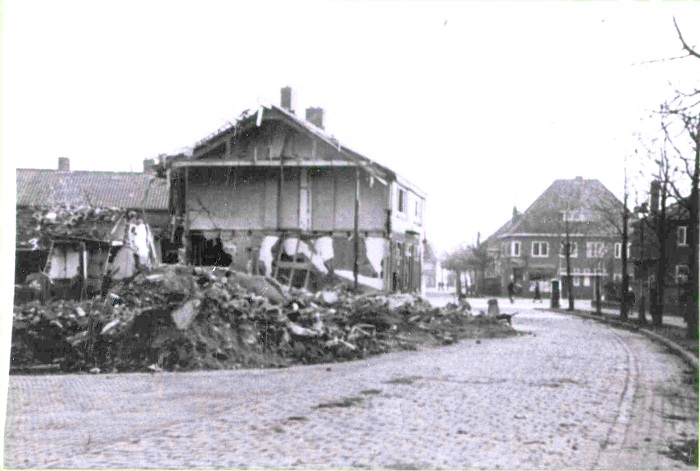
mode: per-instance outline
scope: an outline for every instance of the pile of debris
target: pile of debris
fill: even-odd
[[[433,307],[419,297],[411,295],[354,294],[342,287],[317,293],[281,287],[274,279],[218,269],[198,269],[177,265],[166,265],[115,284],[105,297],[82,302],[58,301],[42,304],[37,301],[15,306],[11,353],[13,370],[52,365],[57,370],[98,372],[158,370],[229,369],[245,367],[281,367],[293,364],[344,361],[401,349],[416,349],[421,345],[444,345],[466,338],[505,337],[516,333],[510,326],[490,316],[473,316],[466,306]]]

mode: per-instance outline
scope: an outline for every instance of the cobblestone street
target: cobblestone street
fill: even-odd
[[[463,342],[449,347],[388,355],[358,362],[269,370],[114,375],[14,376],[10,378],[4,466],[11,468],[79,468],[306,467],[481,468],[694,469],[665,455],[669,444],[697,437],[698,397],[683,362],[643,336],[574,317],[524,309],[513,320],[514,327],[525,334],[515,338]]]

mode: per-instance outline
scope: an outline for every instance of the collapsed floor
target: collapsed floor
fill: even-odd
[[[14,306],[11,358],[12,371],[112,372],[158,370],[226,369],[258,367],[282,367],[294,364],[346,361],[396,350],[415,349],[422,345],[445,345],[466,338],[506,337],[518,334],[510,326],[490,316],[472,314],[463,306],[449,305],[445,308],[435,308],[417,296],[407,295],[352,294],[343,287],[315,293],[293,289],[286,291],[272,279],[218,269],[205,270],[182,266],[166,265],[114,286],[105,297],[82,302],[54,301],[44,305],[36,301]]]

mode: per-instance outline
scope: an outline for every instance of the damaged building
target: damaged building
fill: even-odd
[[[25,283],[30,275],[35,275],[33,283],[45,280],[46,285],[41,297],[72,298],[85,298],[100,292],[106,275],[116,280],[133,276],[137,265],[154,265],[170,257],[169,237],[165,237],[169,222],[168,205],[169,192],[167,179],[156,177],[153,159],[144,160],[144,173],[127,172],[71,171],[69,158],[60,157],[57,169],[16,169],[16,246],[15,283],[16,287]],[[15,293],[20,299],[23,295],[21,289]]]
[[[420,291],[424,225],[425,193],[389,169],[346,147],[324,131],[324,109],[307,108],[304,120],[295,113],[293,91],[287,86],[281,90],[281,105],[262,106],[253,114],[244,113],[233,125],[220,129],[197,144],[191,157],[174,159],[171,164],[171,210],[177,223],[172,232],[174,241],[180,245],[186,262],[196,265],[230,266],[237,270],[274,277],[284,284],[315,289],[330,278],[382,291]]]

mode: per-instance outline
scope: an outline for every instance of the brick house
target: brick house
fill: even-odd
[[[595,278],[600,277],[601,287],[622,282],[622,253],[621,234],[622,204],[599,180],[577,177],[569,180],[555,180],[521,215],[515,208],[511,218],[485,241],[493,260],[487,281],[497,281],[502,293],[506,292],[507,285],[512,280],[523,295],[531,295],[537,282],[542,293],[550,293],[552,279],[560,280],[562,294],[566,296],[566,265],[564,247],[567,231],[570,239],[572,286],[575,297],[593,299]]]
[[[690,216],[686,205],[675,203],[667,207],[666,212],[665,235],[664,239],[666,267],[665,273],[664,308],[664,313],[679,313],[691,294],[688,278],[693,252],[690,243],[689,227],[690,223]],[[655,285],[660,250],[658,237],[655,232],[659,230],[660,214],[658,193],[659,189],[658,185],[652,184],[649,213],[642,219],[634,222],[631,239],[632,245],[631,255],[634,266],[634,271],[637,282],[633,287],[638,300],[643,289],[646,297],[652,303],[649,290]],[[644,241],[644,249],[642,249],[642,236]]]
[[[272,276],[289,285],[312,287],[329,274],[353,283],[357,269],[358,284],[382,291],[416,291],[421,289],[422,251],[424,236],[423,215],[426,193],[388,168],[344,146],[324,130],[324,109],[308,108],[304,120],[296,115],[293,91],[288,87],[281,90],[281,105],[261,106],[256,113],[241,115],[235,124],[220,129],[197,144],[191,157],[175,159],[171,164],[172,210],[177,217],[176,240],[183,248],[187,263],[198,265],[223,265],[251,273]]]

